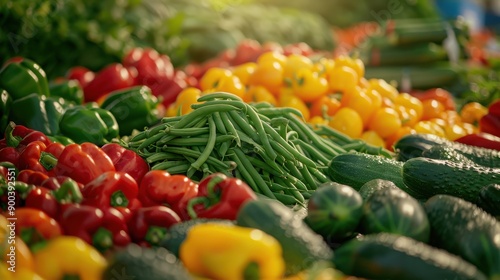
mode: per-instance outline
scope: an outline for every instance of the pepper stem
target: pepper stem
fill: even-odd
[[[186,207],[188,214],[191,218],[192,219],[196,219],[198,216],[194,208],[195,205],[199,204],[203,204],[203,208],[205,209],[210,203],[209,199],[207,197],[203,197],[199,196],[201,197],[195,197],[190,199]]]
[[[111,206],[116,207],[127,207],[129,203],[129,201],[126,196],[123,192],[122,190],[118,190],[111,195],[111,200],[110,202]]]
[[[53,155],[47,152],[41,152],[41,154],[39,160],[40,164],[48,171],[52,170],[57,164],[58,161],[56,157]]]
[[[158,245],[163,239],[167,232],[167,229],[163,227],[153,226],[149,227],[149,228],[145,237],[145,240],[151,245]]]
[[[7,145],[13,147],[17,147],[20,143],[22,140],[22,138],[18,136],[14,136],[13,133],[15,126],[16,126],[14,122],[11,121],[6,128],[5,133],[6,137]]]
[[[258,263],[254,262],[250,262],[246,267],[243,272],[243,279],[246,280],[255,280],[260,279],[259,274],[259,267]]]
[[[82,193],[81,192],[77,184],[73,179],[69,178],[68,177],[61,185],[59,189],[53,191],[53,195],[56,200],[61,203],[80,203],[83,199]]]
[[[79,275],[64,275],[62,278],[62,280],[79,280],[81,279]]]
[[[92,240],[92,244],[101,252],[105,251],[113,246],[113,242],[112,233],[108,230],[102,227],[97,230],[93,236]]]
[[[29,227],[29,228],[22,229],[21,232],[20,236],[22,240],[27,244],[25,245],[31,246],[37,243],[42,242],[45,240],[45,239],[41,233],[39,232],[37,228],[33,227]]]
[[[219,173],[214,175],[214,177],[211,177],[208,183],[207,184],[207,195],[210,200],[211,204],[212,205],[218,202],[219,198],[217,193],[216,190],[216,186],[220,183],[227,179],[227,176],[223,174]]]

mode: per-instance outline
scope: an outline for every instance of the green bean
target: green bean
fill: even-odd
[[[166,128],[167,128],[167,125],[163,124],[161,124],[151,128],[140,132],[132,137],[128,142],[130,143],[137,142],[137,141],[145,139],[157,133]]]
[[[208,134],[207,137],[197,136],[199,137],[185,138],[179,138],[173,139],[167,143],[165,144],[176,146],[199,146],[206,145],[209,139]],[[235,138],[235,137],[231,135],[219,135],[221,136],[216,136],[215,143],[222,143],[236,139]]]
[[[279,133],[278,134],[284,139],[286,139],[288,130],[288,125],[290,121],[287,119],[283,117],[279,117],[272,119],[270,122],[270,126],[275,127],[276,125],[279,129]]]
[[[299,172],[301,172],[307,187],[309,190],[314,189],[316,189],[318,185],[318,182],[316,181],[315,180],[309,171],[309,170],[306,165],[304,167],[299,169]]]
[[[222,120],[221,116],[219,112],[214,112],[212,115],[218,131],[222,134],[224,135],[228,134],[225,126]]]
[[[306,152],[310,155],[310,158],[316,160],[325,165],[329,163],[331,159],[329,159],[313,146],[299,139],[298,139],[291,141],[295,144],[300,146]]]
[[[152,144],[156,142],[161,139],[164,135],[163,133],[159,133],[155,135],[149,138],[148,138],[143,142],[139,145],[137,149],[140,150],[147,147]]]
[[[197,170],[199,170],[201,166],[208,158],[212,152],[216,142],[216,126],[212,116],[210,115],[208,118],[209,130],[210,128],[208,141],[200,156],[191,166]]]
[[[306,165],[314,167],[316,166],[316,163],[310,159],[306,157],[295,149],[278,134],[269,124],[265,123],[263,123],[264,128],[266,132],[270,134],[271,138],[278,142],[280,144],[287,150],[299,161]]]
[[[192,127],[188,128],[182,128],[178,129],[172,128],[167,131],[166,131],[169,135],[180,136],[195,136],[199,135],[206,134],[209,132],[209,128],[207,127],[195,128],[197,127]]]
[[[253,165],[248,160],[244,153],[239,149],[234,149],[235,157],[236,158],[240,161],[243,166],[254,179],[254,180],[261,192],[262,193],[269,197],[273,198],[273,194],[269,188],[269,187],[260,175],[255,169]]]
[[[282,203],[286,205],[291,205],[289,206],[295,205],[299,202],[297,200],[294,196],[286,194],[280,193],[274,193],[276,199]]]
[[[316,146],[321,150],[329,154],[333,153],[337,154],[345,152],[341,147],[330,142],[326,142],[324,138],[315,133],[311,128],[301,121],[297,119],[290,115],[291,122],[290,124],[291,128],[299,133],[299,138],[307,143],[310,142]]]
[[[183,116],[174,116],[170,117],[166,117],[162,118],[161,122],[164,123],[168,123],[177,122],[181,120],[182,120]]]
[[[283,180],[283,179],[278,177],[274,179],[279,183],[283,184],[288,187],[284,192],[293,196],[300,202],[304,204],[305,200],[303,196],[294,185],[289,182],[291,181]]]
[[[199,118],[205,117],[210,115],[214,112],[223,112],[227,111],[238,110],[238,108],[234,106],[225,104],[218,104],[220,105],[207,106],[199,108],[185,115],[184,116],[180,121],[175,124],[174,124],[173,128],[181,128],[186,127],[186,125],[199,120]]]
[[[254,151],[258,153],[259,152],[264,152],[264,147],[255,141],[249,136],[242,131],[241,130],[237,130],[236,132],[238,136],[238,137],[241,141],[241,142],[249,144],[252,146]]]
[[[270,103],[268,102],[263,101],[259,102],[253,102],[249,103],[250,105],[259,110],[259,109],[268,108],[275,108],[275,106],[274,106]]]
[[[277,168],[279,169],[273,168],[266,163],[254,157],[247,156],[247,158],[252,164],[253,165],[274,176],[285,176],[285,172],[281,167]]]
[[[257,133],[262,143],[264,148],[269,155],[270,158],[274,160],[277,156],[276,152],[275,152],[271,146],[269,139],[266,132],[264,128],[264,123],[260,120],[256,111],[254,108],[248,105],[248,110],[247,112],[250,119],[255,127],[257,131]]]
[[[309,172],[320,182],[318,183],[324,183],[332,181],[322,172],[318,169],[314,168],[308,168]]]
[[[297,160],[291,152],[284,147],[278,142],[274,141],[270,141],[271,145],[276,152],[287,160],[291,161],[295,163]]]
[[[297,109],[290,107],[274,107],[272,108],[260,108],[259,107],[258,112],[270,118],[278,117],[282,117],[286,115],[287,114],[292,114],[297,116],[303,119],[303,116],[301,112]]]
[[[186,164],[186,161],[182,160],[183,161],[166,161],[160,162],[156,164],[151,167],[151,170],[164,170],[178,165],[185,164]]]
[[[226,112],[220,112],[221,118],[223,123],[226,130],[229,135],[234,135],[236,138],[236,142],[238,147],[241,147],[241,141],[238,134],[236,129],[233,124],[230,120],[229,118],[229,114]]]
[[[279,184],[275,182],[268,182],[269,187],[271,191],[273,191],[276,195],[276,192],[283,192],[287,189],[289,189],[290,188],[283,185]]]
[[[299,180],[304,182],[305,180],[303,176],[296,166],[292,163],[290,162],[286,162],[285,165],[285,167],[289,170],[290,174]]]
[[[238,125],[239,129],[245,133],[255,141],[259,141],[259,139],[257,135],[257,131],[250,125],[249,124],[249,120],[240,115],[237,111],[230,111],[229,113],[228,111],[229,120],[233,122],[234,124]]]
[[[303,181],[299,180],[299,179],[289,174],[284,178],[288,181],[295,186],[298,190],[303,191],[307,191],[309,190]]]
[[[237,166],[235,174],[238,178],[244,181],[252,188],[255,193],[260,194],[260,192],[259,188],[254,180],[254,178],[249,174],[247,169],[244,167],[242,163],[236,155],[237,154],[232,153],[231,155],[234,161],[236,162]]]
[[[148,163],[152,163],[158,161],[169,160],[174,159],[179,157],[177,154],[173,153],[160,152],[158,153],[154,153],[146,158],[146,160]]]
[[[238,96],[231,93],[221,92],[214,92],[202,96],[196,101],[201,102],[212,101],[218,99],[226,99],[238,101],[243,102],[243,100],[239,97]]]
[[[190,165],[189,163],[184,163],[186,164],[177,165],[166,169],[164,170],[171,174],[186,174],[187,170],[189,169]]]
[[[317,134],[323,135],[328,137],[332,137],[336,139],[338,144],[347,144],[353,142],[353,139],[347,135],[330,127],[326,125],[317,125],[318,129],[315,130]]]
[[[199,158],[201,155],[201,153],[193,150],[191,149],[180,147],[166,147],[162,150],[165,152],[175,153],[180,155],[189,156],[195,158]],[[224,162],[214,157],[208,157],[207,161],[212,164],[215,165],[219,166],[221,168],[230,168],[230,166]]]

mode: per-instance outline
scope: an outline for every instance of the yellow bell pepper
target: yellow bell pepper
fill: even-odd
[[[35,271],[46,280],[59,280],[66,276],[78,276],[80,280],[92,280],[101,279],[103,272],[107,265],[107,261],[96,249],[79,238],[72,236],[60,236],[51,240],[43,247],[34,253],[35,263]]]
[[[282,248],[276,239],[260,230],[235,226],[210,223],[206,223],[193,226],[190,230],[185,241],[182,244],[180,248],[180,259],[191,274],[212,279],[228,279],[232,280],[245,279],[264,279],[269,280],[282,278],[285,270],[285,264],[282,255]]]

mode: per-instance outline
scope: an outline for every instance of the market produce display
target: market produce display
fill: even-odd
[[[279,23],[302,19],[319,24],[316,17],[279,9],[270,4],[210,2],[175,2],[137,26],[141,14],[161,6],[157,3],[125,2],[117,4],[133,22],[128,39],[118,31],[124,26],[108,25],[114,32],[99,39],[123,38],[107,59],[97,56],[86,65],[81,59],[55,66],[51,59],[7,55],[0,70],[0,229],[0,279],[50,280],[55,279],[105,280],[120,279],[281,279],[285,280],[320,279],[500,279],[500,100],[489,90],[480,100],[454,91],[446,79],[453,62],[447,50],[452,28],[464,61],[468,58],[468,30],[461,20],[444,23],[441,19],[395,20],[377,23],[385,35],[365,34],[370,48],[349,55],[336,53],[331,46],[318,47],[325,37],[302,26],[290,43],[278,39]],[[442,70],[428,69],[435,79],[420,79],[431,84],[406,83],[404,70],[395,71],[402,79],[370,73],[379,64],[390,66],[430,63],[448,63]],[[37,2],[11,4],[18,8],[26,4],[34,15],[55,11],[47,23],[58,19],[60,9],[70,9],[75,16],[75,24],[89,15],[73,13],[82,7],[77,4],[41,4]],[[161,44],[179,35],[181,29],[192,44],[184,46],[193,54],[209,59],[177,65],[185,49]],[[281,13],[274,32],[262,35],[255,21],[262,15]],[[205,22],[236,22],[234,31],[219,32],[219,27]],[[4,20],[10,27],[20,14],[15,9]],[[114,13],[98,15],[94,24],[116,17]],[[169,37],[156,27],[166,18]],[[210,48],[204,38],[217,33]],[[64,20],[59,18],[59,32],[64,32]],[[464,78],[453,70],[453,80]],[[73,32],[84,32],[86,23]]]

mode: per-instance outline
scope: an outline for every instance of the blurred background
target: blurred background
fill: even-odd
[[[241,40],[248,37],[262,43],[272,41],[282,45],[298,42],[305,42],[315,50],[338,51],[350,51],[350,47],[360,43],[366,34],[373,32],[377,26],[387,20],[416,18],[425,19],[439,18],[452,19],[462,15],[468,23],[472,32],[480,32],[486,29],[494,33],[499,30],[500,1],[494,0],[373,0],[353,1],[339,0],[321,1],[299,0],[109,0],[76,0],[72,1],[58,0],[53,1],[39,0],[0,0],[0,63],[13,56],[23,56],[32,58],[42,66],[50,77],[61,75],[73,65],[82,65],[95,71],[112,62],[119,61],[129,49],[139,46],[149,46],[169,55],[174,66],[180,67],[191,62],[203,62],[227,49],[236,47]],[[355,36],[348,32],[358,27]]]

